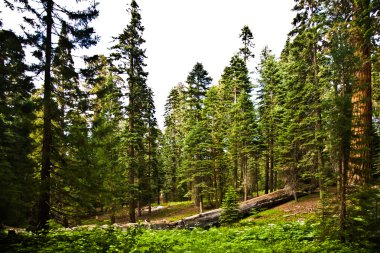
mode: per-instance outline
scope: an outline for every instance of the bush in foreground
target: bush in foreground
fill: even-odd
[[[339,241],[329,240],[319,241],[316,233],[316,229],[311,225],[296,222],[283,224],[270,224],[262,226],[244,226],[231,228],[225,227],[220,228],[185,230],[148,230],[140,228],[130,228],[124,231],[112,226],[105,228],[80,228],[76,230],[52,230],[48,233],[39,235],[28,233],[7,237],[3,234],[0,240],[0,252],[117,252],[351,252],[376,252],[376,249],[361,249],[359,245],[349,244],[343,244]]]

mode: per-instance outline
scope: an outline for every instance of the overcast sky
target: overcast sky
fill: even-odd
[[[242,27],[247,24],[253,33],[256,59],[250,63],[250,70],[254,71],[262,49],[267,45],[278,57],[283,47],[287,34],[291,28],[293,0],[142,0],[137,0],[141,10],[142,20],[145,30],[143,37],[146,41],[145,45],[147,58],[148,84],[154,91],[158,119],[160,126],[162,126],[165,101],[171,88],[178,83],[186,80],[188,74],[196,62],[201,62],[212,78],[215,85],[219,80],[224,68],[229,64],[229,60],[238,50],[241,46],[239,35]],[[87,54],[109,54],[108,49],[112,44],[112,36],[116,36],[121,33],[131,19],[126,11],[129,0],[100,0],[99,8],[100,12],[99,18],[93,23],[97,33],[101,38],[100,43]],[[11,18],[6,12],[1,15],[5,26]]]

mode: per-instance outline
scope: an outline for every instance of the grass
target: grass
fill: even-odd
[[[0,252],[203,252],[298,252],[372,252],[378,252],[376,246],[367,244],[344,243],[329,237],[321,237],[317,222],[314,218],[316,212],[299,212],[299,207],[305,208],[315,203],[316,196],[307,196],[296,202],[289,202],[273,209],[252,211],[252,215],[231,226],[212,228],[208,230],[199,229],[187,230],[183,229],[163,230],[155,230],[131,227],[125,230],[113,226],[103,227],[81,227],[75,230],[65,229],[52,229],[46,234],[21,233],[12,238],[0,234]],[[151,220],[162,221],[174,221],[198,213],[198,209],[194,207],[192,202],[174,202],[165,204],[162,209],[158,210],[151,214]],[[120,210],[117,215],[123,215],[124,210]]]
[[[198,208],[194,206],[192,202],[190,201],[186,201],[184,202],[174,202],[166,203],[164,204],[162,209],[152,212],[151,214],[143,215],[143,217],[140,217],[139,220],[144,220],[148,217],[152,222],[157,221],[166,221],[170,222],[172,221],[176,221],[185,217],[193,215],[199,212]]]
[[[316,206],[319,200],[318,192],[314,194],[308,195],[301,198],[297,202],[294,200],[287,203],[278,207],[271,209],[253,210],[250,216],[240,221],[241,224],[249,224],[264,225],[269,223],[274,224],[279,223],[290,222],[303,221],[313,219],[316,217]]]
[[[142,222],[148,219],[153,223],[156,222],[165,223],[173,222],[199,213],[199,209],[190,201],[185,201],[181,202],[175,202],[163,203],[161,204],[162,208],[154,210],[151,214],[144,212],[142,216],[137,219]],[[269,222],[272,223],[277,221],[286,222],[309,218],[311,215],[307,213],[300,212],[295,214],[274,208],[270,210],[257,210],[253,212],[251,216],[242,220],[241,223],[250,223],[265,224]],[[111,225],[110,214],[105,214],[94,217],[82,221],[82,225]],[[122,224],[124,223],[128,223],[128,208],[119,208],[116,213],[116,223]],[[294,205],[301,205],[306,202],[312,200],[317,201],[319,194],[313,194],[311,195],[305,196],[299,199],[299,202],[292,201],[287,204]],[[212,209],[206,207],[205,212]],[[157,205],[153,205],[152,208],[157,207]]]
[[[208,230],[199,229],[189,230],[154,230],[138,228],[130,228],[124,231],[114,227],[89,229],[83,228],[76,230],[52,230],[45,234],[30,234],[18,235],[12,238],[7,238],[0,235],[0,252],[108,252],[208,252],[212,253],[237,252],[342,252],[376,252],[376,248],[366,249],[356,244],[344,244],[336,240],[331,239],[319,240],[315,225],[307,223],[292,222],[292,223],[249,226],[237,225],[229,227],[212,228]]]
[[[306,220],[313,219],[315,218],[315,214],[313,213],[290,214],[282,210],[270,209],[253,213],[252,215],[240,221],[240,224],[246,225],[251,224],[260,225],[273,224],[289,222],[301,222]]]
[[[153,211],[152,211],[151,215],[144,211],[142,216],[137,219],[142,222],[148,219],[152,222],[163,222],[161,223],[169,222],[173,222],[199,213],[199,208],[194,206],[193,202],[189,201],[184,201],[182,202],[171,202],[161,204],[162,208],[154,210],[157,205],[152,206]],[[87,219],[82,221],[82,225],[111,225],[110,214],[106,213],[106,214],[101,215]],[[116,223],[128,223],[128,208],[121,208],[117,210],[115,215],[116,219]],[[212,209],[206,207],[205,211]]]

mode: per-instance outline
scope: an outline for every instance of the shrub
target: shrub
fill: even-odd
[[[227,225],[231,224],[235,222],[239,219],[239,210],[238,206],[237,195],[235,190],[233,187],[229,187],[226,192],[222,203],[222,211],[220,219],[221,224],[223,225]]]

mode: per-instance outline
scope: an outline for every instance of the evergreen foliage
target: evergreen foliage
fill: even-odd
[[[295,1],[293,26],[280,57],[276,57],[267,47],[262,50],[256,87],[247,66],[253,55],[253,33],[247,25],[243,27],[240,35],[242,46],[225,68],[218,83],[214,83],[202,63],[196,62],[183,83],[176,84],[170,92],[165,106],[164,129],[160,130],[157,123],[153,91],[147,84],[146,59],[141,11],[136,1],[132,0],[127,10],[129,22],[121,34],[115,37],[110,56],[96,55],[85,57],[83,70],[78,71],[75,49],[93,46],[98,40],[89,24],[98,14],[95,1],[83,1],[72,10],[61,1],[45,0],[4,0],[7,7],[22,12],[24,36],[20,37],[10,30],[0,29],[0,224],[17,226],[29,223],[39,229],[47,228],[49,218],[65,226],[78,225],[87,217],[107,215],[112,223],[118,222],[118,214],[128,212],[128,222],[136,222],[145,210],[151,212],[153,202],[192,200],[201,213],[207,208],[222,207],[221,224],[230,225],[239,218],[238,201],[285,188],[297,198],[297,192],[320,190],[321,215],[318,228],[297,225],[285,226],[272,230],[244,232],[241,240],[259,243],[269,249],[278,250],[259,239],[265,238],[277,243],[282,236],[289,240],[280,245],[286,252],[292,246],[301,244],[311,251],[361,249],[341,244],[330,240],[361,243],[369,249],[369,237],[379,233],[379,192],[380,96],[379,1],[364,0],[346,1]],[[134,246],[144,246],[143,251],[158,245],[164,250],[179,249],[173,242],[164,241],[152,242],[150,236],[156,232],[131,229],[124,234],[116,229],[101,230],[42,234],[25,236],[26,251],[36,244],[39,250],[83,250],[82,246],[95,251],[134,250]],[[24,58],[28,51],[37,61],[27,67]],[[326,238],[324,247],[317,245],[316,229],[320,230],[317,238]],[[17,241],[6,249],[20,249]],[[89,239],[89,244],[81,244],[81,237]],[[293,226],[298,226],[300,234],[294,235]],[[244,243],[235,249],[247,250]],[[107,238],[108,242],[99,242],[100,237]],[[185,245],[182,249],[195,249]],[[307,239],[313,243],[305,246]]]
[[[144,190],[147,189],[145,183],[149,184],[150,179],[153,175],[153,171],[157,171],[156,153],[157,125],[156,120],[154,115],[155,111],[153,103],[153,94],[150,88],[146,85],[146,81],[148,73],[144,71],[145,50],[141,48],[145,41],[142,37],[144,29],[141,22],[140,10],[136,1],[132,0],[130,7],[128,10],[131,16],[130,22],[121,34],[116,38],[117,44],[111,48],[114,50],[112,57],[117,65],[114,69],[118,74],[127,74],[127,87],[123,88],[128,90],[128,104],[125,106],[126,116],[125,126],[121,138],[120,161],[125,168],[125,174],[127,178],[126,199],[129,206],[129,219],[132,223],[136,221],[135,210],[138,204],[139,213],[141,213],[141,208],[147,196]],[[149,202],[152,196],[148,196]],[[151,194],[148,189],[148,194]]]
[[[43,96],[42,101],[43,115],[41,160],[38,162],[41,166],[40,171],[39,208],[38,222],[37,226],[41,229],[46,226],[46,224],[51,215],[51,175],[54,171],[57,165],[54,159],[54,148],[57,148],[59,141],[54,138],[53,110],[54,106],[54,101],[52,93],[54,92],[52,73],[52,62],[54,55],[54,39],[58,36],[57,31],[62,30],[67,31],[68,36],[70,36],[70,45],[73,49],[77,46],[87,48],[97,43],[93,35],[94,31],[89,25],[90,21],[97,17],[98,13],[95,3],[91,3],[83,10],[71,11],[66,6],[57,4],[56,1],[50,0],[46,1],[42,0],[31,3],[28,1],[5,1],[8,7],[18,10],[23,12],[24,20],[24,29],[26,42],[34,48],[33,55],[39,62],[31,67],[37,74],[44,73]],[[61,25],[66,29],[59,29]]]
[[[222,204],[222,210],[220,218],[220,223],[223,225],[230,225],[235,222],[239,219],[239,210],[238,206],[237,195],[235,189],[232,187],[228,187],[225,193]]]
[[[282,123],[282,118],[284,110],[283,106],[284,96],[286,91],[283,84],[280,63],[275,58],[275,57],[266,46],[262,52],[259,73],[260,74],[258,95],[259,101],[259,107],[258,109],[260,117],[260,124],[261,138],[263,143],[265,160],[265,193],[271,192],[277,188],[278,173],[279,167],[275,168],[275,166],[279,160],[279,150],[276,148],[279,136],[282,131],[281,127]]]
[[[203,198],[208,190],[208,185],[210,185],[211,177],[210,164],[211,166],[210,154],[211,148],[210,137],[206,127],[206,120],[202,114],[202,110],[204,107],[204,102],[207,91],[212,80],[201,63],[196,63],[192,70],[187,77],[187,84],[185,90],[185,115],[186,119],[184,141],[183,145],[184,159],[182,163],[182,176],[189,185],[189,192],[195,205],[200,207],[200,212],[203,212]]]
[[[19,225],[27,223],[27,218],[29,217],[34,204],[34,198],[33,193],[35,189],[35,181],[33,177],[33,162],[29,155],[33,148],[33,141],[29,136],[32,131],[32,127],[34,104],[32,100],[33,85],[30,77],[26,75],[27,67],[24,62],[24,53],[20,39],[11,31],[1,29],[0,32],[0,178],[1,176],[0,185],[1,190],[0,199],[0,224],[6,224]]]

